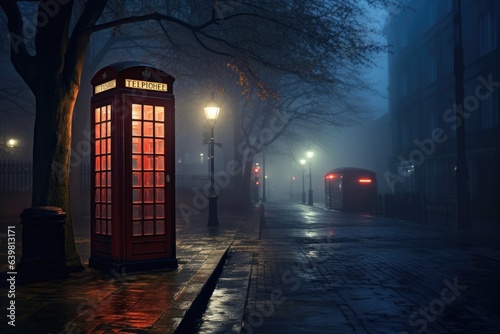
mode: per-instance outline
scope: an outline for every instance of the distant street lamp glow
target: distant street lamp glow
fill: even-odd
[[[15,147],[17,144],[17,140],[13,138],[10,138],[7,142],[7,146],[11,148]]]

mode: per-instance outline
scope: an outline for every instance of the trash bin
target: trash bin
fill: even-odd
[[[22,254],[20,262],[16,267],[18,276],[21,282],[34,282],[66,277],[65,258],[64,225],[66,221],[66,214],[61,208],[50,206],[45,206],[41,207],[34,207],[25,209],[20,215],[22,227]]]

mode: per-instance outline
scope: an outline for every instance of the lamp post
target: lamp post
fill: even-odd
[[[306,160],[301,158],[300,163],[302,166],[302,203],[304,204],[306,203],[305,186],[305,169],[304,164],[305,166]]]
[[[266,173],[265,156],[265,152],[264,150],[262,151],[263,155],[263,190],[262,201],[264,204],[267,200],[266,195]]]
[[[309,186],[310,186],[309,190],[308,205],[312,206],[313,204],[313,198],[312,181],[311,164],[311,160],[314,154],[312,151],[308,151],[306,154],[308,158],[309,168]]]
[[[212,98],[207,104],[204,108],[205,114],[209,125],[211,130],[210,147],[210,180],[211,184],[210,189],[210,193],[208,197],[209,201],[209,210],[208,227],[217,227],[219,224],[217,212],[217,199],[218,197],[215,191],[214,184],[214,128],[219,114],[220,108],[217,102],[213,98],[213,93]]]

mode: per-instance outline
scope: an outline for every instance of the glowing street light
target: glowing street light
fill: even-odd
[[[214,182],[214,129],[216,121],[217,121],[220,109],[219,105],[214,99],[212,93],[212,98],[206,105],[204,109],[207,120],[211,129],[210,148],[210,154],[209,158],[210,162],[210,193],[208,197],[209,201],[209,211],[208,226],[213,227],[217,227],[219,224],[217,210],[217,199],[218,197],[215,191]]]
[[[16,139],[12,138],[11,138],[7,140],[7,145],[9,148],[13,148],[17,145],[18,141]]]

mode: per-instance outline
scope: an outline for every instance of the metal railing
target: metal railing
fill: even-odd
[[[31,192],[32,182],[32,163],[29,161],[20,161],[6,160],[4,161],[0,161],[0,193],[27,193]]]

